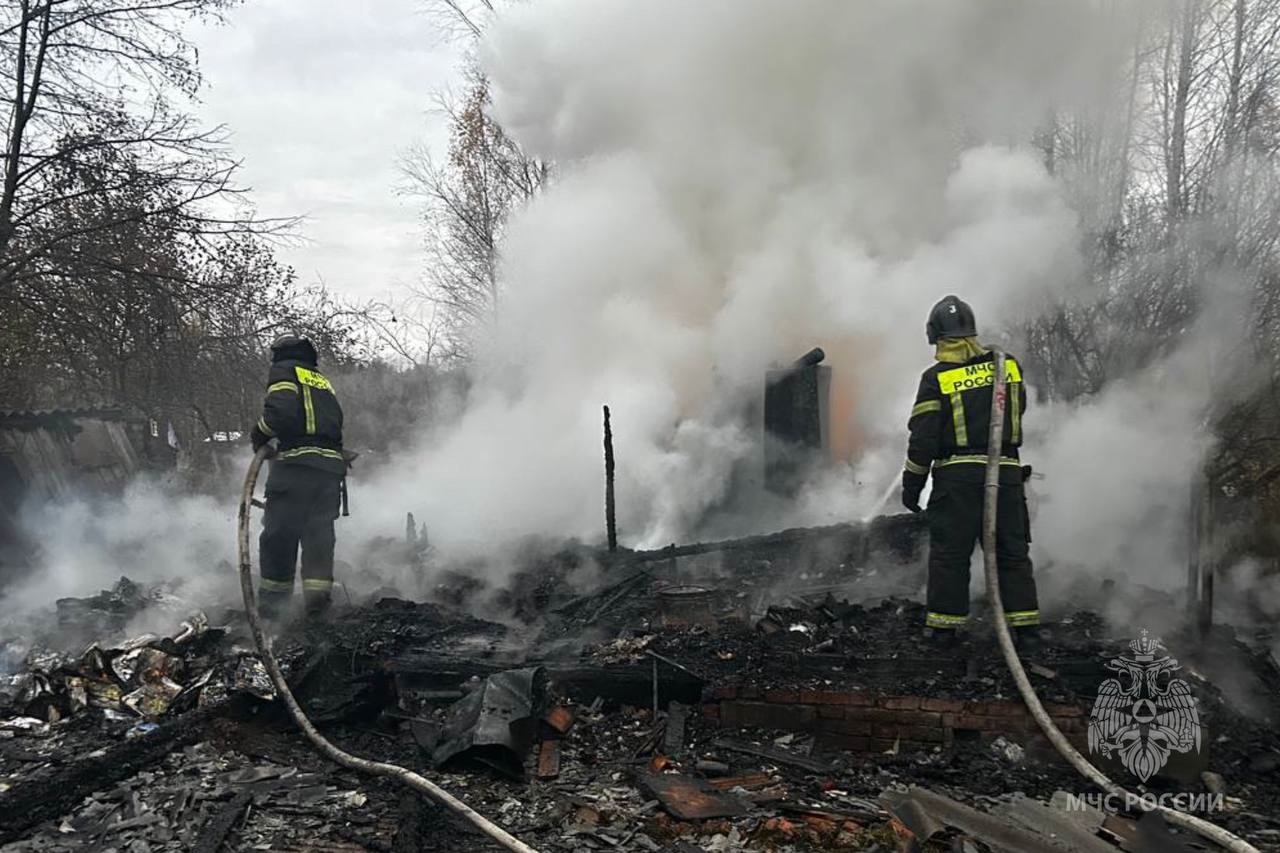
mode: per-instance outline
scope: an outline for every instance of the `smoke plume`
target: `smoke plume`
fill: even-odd
[[[369,486],[389,512],[412,508],[432,523],[438,545],[461,546],[551,532],[597,540],[602,532],[599,406],[611,405],[617,446],[620,529],[631,547],[858,518],[873,511],[901,467],[906,419],[919,373],[932,361],[922,325],[930,304],[950,292],[973,303],[986,338],[1005,345],[998,332],[1081,286],[1080,217],[1029,141],[1055,110],[1086,107],[1123,59],[1130,21],[1101,16],[1090,4],[1050,2],[723,2],[546,3],[516,7],[499,22],[482,50],[499,120],[530,152],[559,164],[559,179],[511,224],[504,252],[505,302],[481,353],[477,389],[457,430],[415,450],[409,463]],[[818,344],[835,370],[837,465],[795,502],[769,499],[750,486],[761,448],[751,413],[759,404],[765,370]],[[1052,491],[1092,478],[1069,461],[1124,415],[1102,400],[1087,412],[1033,412]],[[1043,508],[1082,536],[1115,516],[1063,508],[1056,497]],[[1113,560],[1121,553],[1101,546],[1086,559]],[[1184,441],[1166,450],[1184,457],[1195,450]],[[1093,454],[1098,469],[1115,463]]]
[[[707,0],[701,3],[545,0],[512,8],[495,25],[481,49],[500,122],[529,152],[558,164],[556,180],[507,228],[499,316],[480,343],[471,395],[454,428],[402,449],[390,466],[352,478],[353,517],[340,525],[340,547],[349,556],[377,536],[402,531],[406,510],[427,524],[434,547],[453,555],[515,547],[528,536],[603,538],[602,404],[613,410],[621,542],[630,548],[855,519],[877,512],[905,454],[905,424],[920,372],[932,362],[923,324],[930,304],[952,292],[973,304],[985,341],[1017,349],[1001,332],[1085,287],[1081,211],[1029,142],[1052,115],[1095,107],[1129,55],[1140,6],[1039,0],[862,0],[858,2]],[[1088,570],[1134,568],[1148,582],[1175,581],[1188,469],[1203,452],[1199,422],[1208,381],[1173,382],[1177,361],[1161,365],[1073,408],[1034,407],[1027,419],[1027,459],[1043,472],[1034,544],[1039,563]],[[757,419],[765,371],[816,346],[824,347],[834,371],[836,463],[794,501],[768,497],[759,487],[760,437]],[[1154,438],[1144,420],[1168,426]]]

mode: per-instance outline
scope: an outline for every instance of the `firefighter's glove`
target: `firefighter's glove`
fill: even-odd
[[[252,448],[255,453],[270,441],[270,437],[263,432],[256,426],[251,430],[251,440]]]
[[[927,476],[913,473],[909,471],[904,471],[902,483],[902,502],[904,507],[913,513],[921,512],[919,501],[921,493],[927,480]]]

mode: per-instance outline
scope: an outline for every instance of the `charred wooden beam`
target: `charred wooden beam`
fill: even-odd
[[[614,703],[647,707],[653,702],[653,681],[650,660],[641,663],[600,666],[559,664],[551,662],[542,664],[552,682],[560,691],[583,704],[588,704],[598,696]],[[392,658],[385,664],[402,691],[433,690],[456,686],[474,676],[482,678],[506,668],[476,661],[456,660],[443,662],[435,654],[410,652]],[[672,700],[692,705],[700,702],[705,681],[688,670],[665,669],[659,681],[659,704],[664,707]],[[523,666],[533,666],[535,662],[525,662]]]
[[[8,843],[21,838],[35,827],[73,811],[91,793],[109,788],[160,761],[176,749],[197,742],[205,736],[205,727],[211,720],[231,715],[241,709],[245,700],[234,699],[208,706],[161,724],[158,729],[144,736],[119,741],[102,750],[34,774],[27,780],[0,795],[0,844]]]
[[[829,774],[833,772],[832,766],[827,763],[772,746],[752,744],[728,738],[720,738],[713,743],[716,748],[727,750],[766,759],[775,763],[790,765],[819,774]]]
[[[842,524],[810,528],[795,528],[773,533],[730,540],[682,545],[671,545],[661,549],[627,552],[630,561],[642,563],[662,561],[717,552],[728,552],[741,550],[758,551],[772,547],[787,548],[803,543],[829,542],[861,557],[879,551],[889,552],[907,558],[927,536],[927,521],[918,515],[904,514],[883,516],[865,524]]]
[[[603,409],[604,427],[604,443],[606,486],[605,507],[608,549],[611,554],[617,551],[616,509],[614,484],[615,480],[615,461],[609,407],[604,405]]]
[[[254,792],[247,788],[234,797],[207,821],[191,848],[192,853],[218,853],[233,828],[253,799]]]

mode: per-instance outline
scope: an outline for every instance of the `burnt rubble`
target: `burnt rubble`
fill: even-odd
[[[293,691],[313,722],[339,746],[355,755],[400,764],[425,775],[541,851],[928,850],[1180,850],[1193,840],[1135,809],[1099,810],[1090,787],[1045,744],[1019,700],[987,626],[979,619],[967,644],[940,652],[920,637],[919,542],[906,518],[611,557],[575,546],[541,553],[499,590],[462,575],[443,581],[436,604],[382,596],[336,610],[323,626],[298,623],[281,630],[275,646]],[[167,590],[124,582],[96,597],[59,602],[58,613],[102,631],[73,650],[51,638],[4,645],[5,676],[0,702],[0,851],[423,850],[498,849],[446,810],[392,783],[337,768],[312,751],[277,702],[236,608],[194,610]],[[1280,849],[1280,737],[1273,726],[1280,673],[1271,654],[1223,629],[1203,643],[1190,636],[1168,635],[1197,697],[1207,736],[1201,753],[1174,759],[1142,789],[1149,793],[1222,793],[1222,809],[1209,817],[1264,850]],[[1132,639],[1089,610],[1066,604],[1046,648],[1029,660],[1032,681],[1065,735],[1079,742],[1106,666]],[[148,608],[163,634],[121,635]],[[583,595],[564,580],[597,563],[593,588]],[[471,613],[508,613],[500,623]]]

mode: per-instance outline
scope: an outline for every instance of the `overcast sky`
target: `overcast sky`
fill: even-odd
[[[202,113],[207,123],[228,125],[237,155],[245,161],[241,181],[251,186],[260,214],[268,216],[306,215],[301,244],[280,249],[281,258],[296,268],[303,284],[321,279],[338,293],[380,298],[412,281],[419,274],[419,210],[414,200],[396,197],[397,157],[412,142],[425,139],[437,148],[445,141],[443,122],[430,112],[433,92],[450,83],[457,65],[456,49],[444,44],[420,10],[420,0],[252,0],[233,10],[228,26],[194,30],[207,83]]]

